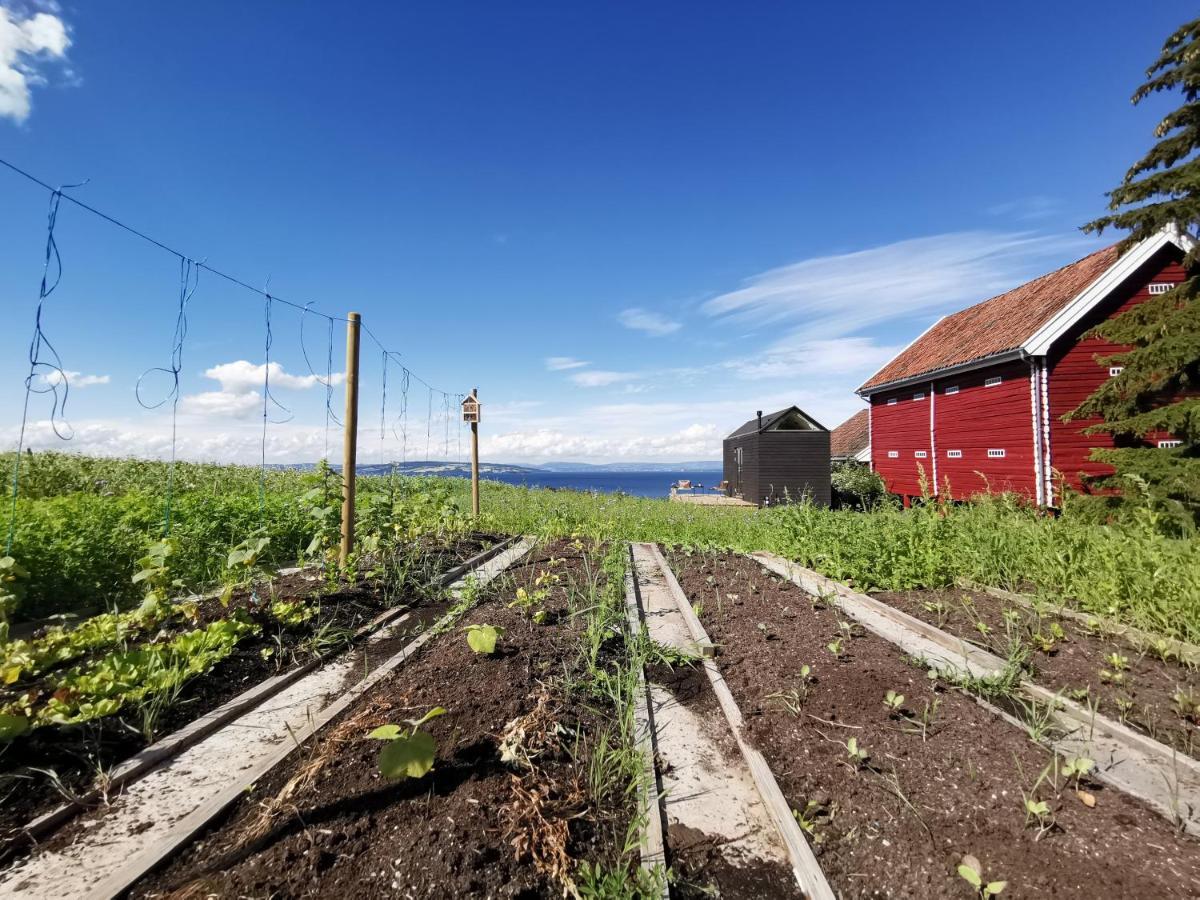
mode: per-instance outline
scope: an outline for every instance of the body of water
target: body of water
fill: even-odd
[[[612,493],[619,492],[642,497],[665,498],[669,496],[671,485],[680,480],[690,480],[693,485],[702,484],[706,487],[719,484],[722,479],[721,473],[717,471],[700,472],[551,472],[497,473],[481,476],[485,479],[514,485]]]

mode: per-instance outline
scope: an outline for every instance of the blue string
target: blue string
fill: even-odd
[[[77,187],[82,185],[70,185],[51,191],[47,221],[47,237],[43,272],[40,284],[34,331],[29,350],[30,371],[25,381],[25,396],[12,477],[10,518],[5,555],[11,555],[15,536],[20,479],[20,467],[27,427],[30,402],[32,394],[53,394],[53,401],[50,420],[52,429],[61,440],[68,441],[73,438],[73,431],[65,417],[69,385],[61,357],[46,336],[42,327],[42,315],[45,301],[57,288],[62,278],[63,267],[54,232],[63,190],[67,187]],[[55,274],[51,280],[49,273],[53,261]],[[39,376],[45,387],[36,387]],[[43,348],[47,353],[47,359],[43,358]],[[60,385],[62,389],[61,399],[59,393]]]
[[[311,311],[312,301],[305,305],[300,318],[300,343],[304,360],[312,377],[325,388],[325,412],[324,457],[328,460],[329,450],[329,430],[331,421],[341,427],[342,423],[337,417],[332,408],[333,388],[332,380],[334,320],[331,316]],[[328,327],[327,340],[327,370],[324,380],[317,374],[308,354],[304,333],[306,316],[310,313],[326,319]]]
[[[186,313],[187,307],[198,286],[200,265],[185,257],[180,259],[180,285],[178,309],[169,368],[153,367],[142,373],[135,386],[135,398],[142,407],[149,410],[160,408],[169,401],[172,407],[171,422],[171,449],[164,515],[164,537],[169,536],[172,521],[174,488],[177,453],[177,414],[180,395],[180,377],[183,365],[183,350],[188,328]],[[154,373],[161,373],[171,377],[170,388],[161,401],[150,405],[144,401],[141,394],[143,379]]]
[[[410,374],[407,368],[401,367],[402,374],[401,381],[401,410],[393,427],[393,434],[401,441],[401,454],[402,464],[407,462],[408,405],[408,396],[410,385]]]

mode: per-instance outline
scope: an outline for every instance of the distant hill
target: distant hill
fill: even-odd
[[[590,464],[574,462],[562,462],[544,463],[537,467],[543,471],[556,472],[685,472],[689,473],[722,471],[722,462],[709,460],[662,463],[624,463]]]
[[[633,472],[693,473],[719,472],[723,469],[720,461],[689,461],[674,463],[623,463],[591,464],[575,462],[555,462],[532,466],[484,462],[480,464],[481,474],[531,474],[539,472],[565,473],[586,472],[609,472],[614,473]],[[360,475],[382,475],[391,473],[394,469],[398,474],[413,475],[470,475],[470,465],[469,461],[408,461],[408,462],[361,464],[357,467]],[[316,467],[313,463],[279,464],[270,467],[275,468],[308,471]],[[334,464],[331,468],[340,469],[340,465]]]

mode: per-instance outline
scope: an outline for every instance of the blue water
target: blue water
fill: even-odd
[[[669,494],[671,485],[682,479],[707,486],[703,493],[713,493],[706,488],[720,483],[722,476],[718,471],[702,472],[585,472],[571,473],[549,472],[509,473],[492,473],[482,476],[486,479],[515,485],[609,493],[621,492],[636,496],[656,498],[666,498]]]

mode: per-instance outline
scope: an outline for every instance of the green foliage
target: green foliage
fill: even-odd
[[[1200,384],[1200,278],[1195,276],[1166,293],[1153,297],[1095,328],[1090,334],[1133,349],[1099,358],[1098,363],[1123,365],[1121,373],[1105,382],[1067,419],[1095,419],[1084,432],[1113,434],[1118,449],[1095,451],[1092,458],[1113,465],[1117,477],[1100,479],[1101,486],[1114,486],[1137,497],[1149,497],[1169,514],[1162,524],[1190,531],[1200,519],[1200,398],[1184,396]],[[1123,250],[1170,227],[1194,237],[1200,230],[1200,96],[1200,18],[1186,23],[1170,36],[1133,97],[1134,105],[1159,92],[1179,90],[1185,102],[1163,118],[1155,130],[1156,145],[1127,171],[1122,184],[1109,193],[1111,213],[1084,226],[1085,231],[1101,232],[1111,227],[1130,231],[1119,247]],[[1169,432],[1184,443],[1172,450],[1140,445],[1138,440],[1153,432]],[[1198,252],[1191,250],[1184,262],[1195,265]]]
[[[419,728],[427,722],[446,713],[444,708],[436,706],[419,719],[406,721],[408,729],[402,729],[399,725],[387,724],[374,729],[367,737],[388,742],[379,754],[378,763],[382,774],[386,777],[398,780],[424,777],[433,767],[436,750],[436,743],[433,737]]]
[[[853,461],[841,461],[833,465],[831,475],[831,484],[838,501],[838,505],[860,509],[871,509],[882,503],[886,495],[885,485],[882,478],[865,464]]]
[[[9,618],[18,607],[25,592],[25,584],[29,576],[29,572],[19,565],[13,557],[6,556],[0,559],[0,629],[4,630],[0,637],[0,642],[7,639],[7,623]]]
[[[981,900],[998,895],[1003,892],[1007,885],[1006,881],[983,882],[982,867],[977,858],[971,855],[963,856],[957,871],[960,877],[967,881],[977,892]]]

